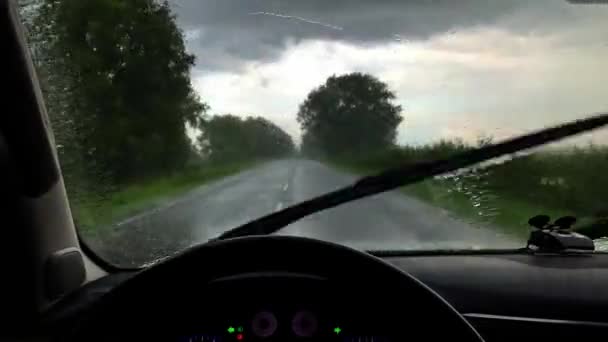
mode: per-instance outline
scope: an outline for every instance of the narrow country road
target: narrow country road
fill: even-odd
[[[229,229],[261,216],[349,184],[357,177],[336,170],[315,161],[303,160],[283,160],[271,162],[198,188],[183,196],[162,206],[122,221],[89,242],[95,251],[99,250],[104,258],[122,265],[136,265],[169,255],[186,247],[206,241]],[[339,243],[367,250],[389,249],[396,250],[451,248],[509,248],[522,246],[520,242],[511,240],[494,230],[474,227],[452,217],[447,212],[399,192],[389,192],[346,204],[305,218],[284,228],[279,234],[306,236]]]

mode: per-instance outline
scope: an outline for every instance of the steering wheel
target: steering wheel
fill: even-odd
[[[385,337],[389,341],[422,339],[431,340],[448,339],[458,341],[482,341],[481,337],[458,312],[435,292],[410,275],[376,257],[341,245],[305,238],[281,236],[257,236],[218,241],[200,245],[148,268],[121,284],[100,299],[69,337],[69,341],[164,340],[178,340],[194,329],[215,329],[214,325],[227,317],[236,319],[248,315],[247,308],[258,307],[286,308],[293,302],[293,306],[313,307],[324,317],[338,321],[351,332]],[[348,340],[346,330],[340,340]]]

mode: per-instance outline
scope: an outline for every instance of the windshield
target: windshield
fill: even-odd
[[[352,183],[357,177],[399,165],[441,158],[538,129],[607,110],[608,6],[597,1],[527,0],[392,1],[134,0],[21,0],[19,6],[43,91],[75,223],[84,242],[103,259],[120,266],[140,266],[204,242],[244,223]],[[600,130],[529,151],[523,152],[305,217],[277,232],[326,240],[365,250],[394,251],[509,249],[524,247],[530,230],[526,220],[538,214],[578,217],[576,229],[597,239],[597,248],[603,250],[602,238],[608,234],[608,208],[604,191],[608,186],[608,134]]]

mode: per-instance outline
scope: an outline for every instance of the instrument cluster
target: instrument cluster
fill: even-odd
[[[338,319],[329,318],[321,313],[317,313],[311,310],[295,310],[291,312],[279,312],[266,309],[262,309],[248,314],[237,314],[232,318],[227,319],[218,326],[205,328],[205,331],[194,331],[179,337],[178,342],[238,342],[261,341],[315,341],[319,340],[326,341],[362,342],[389,342],[390,339],[378,335],[358,334],[363,330]]]

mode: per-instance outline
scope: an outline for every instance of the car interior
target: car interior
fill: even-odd
[[[0,15],[4,62],[4,114],[0,120],[0,154],[2,190],[3,243],[0,260],[2,266],[0,339],[22,341],[225,341],[324,340],[360,342],[429,340],[480,341],[566,341],[608,336],[608,255],[597,252],[541,252],[532,250],[407,253],[368,253],[331,243],[304,238],[271,235],[228,239],[196,246],[154,265],[141,269],[119,269],[96,257],[79,239],[73,220],[40,88],[23,31],[13,2],[5,0],[0,2]]]

